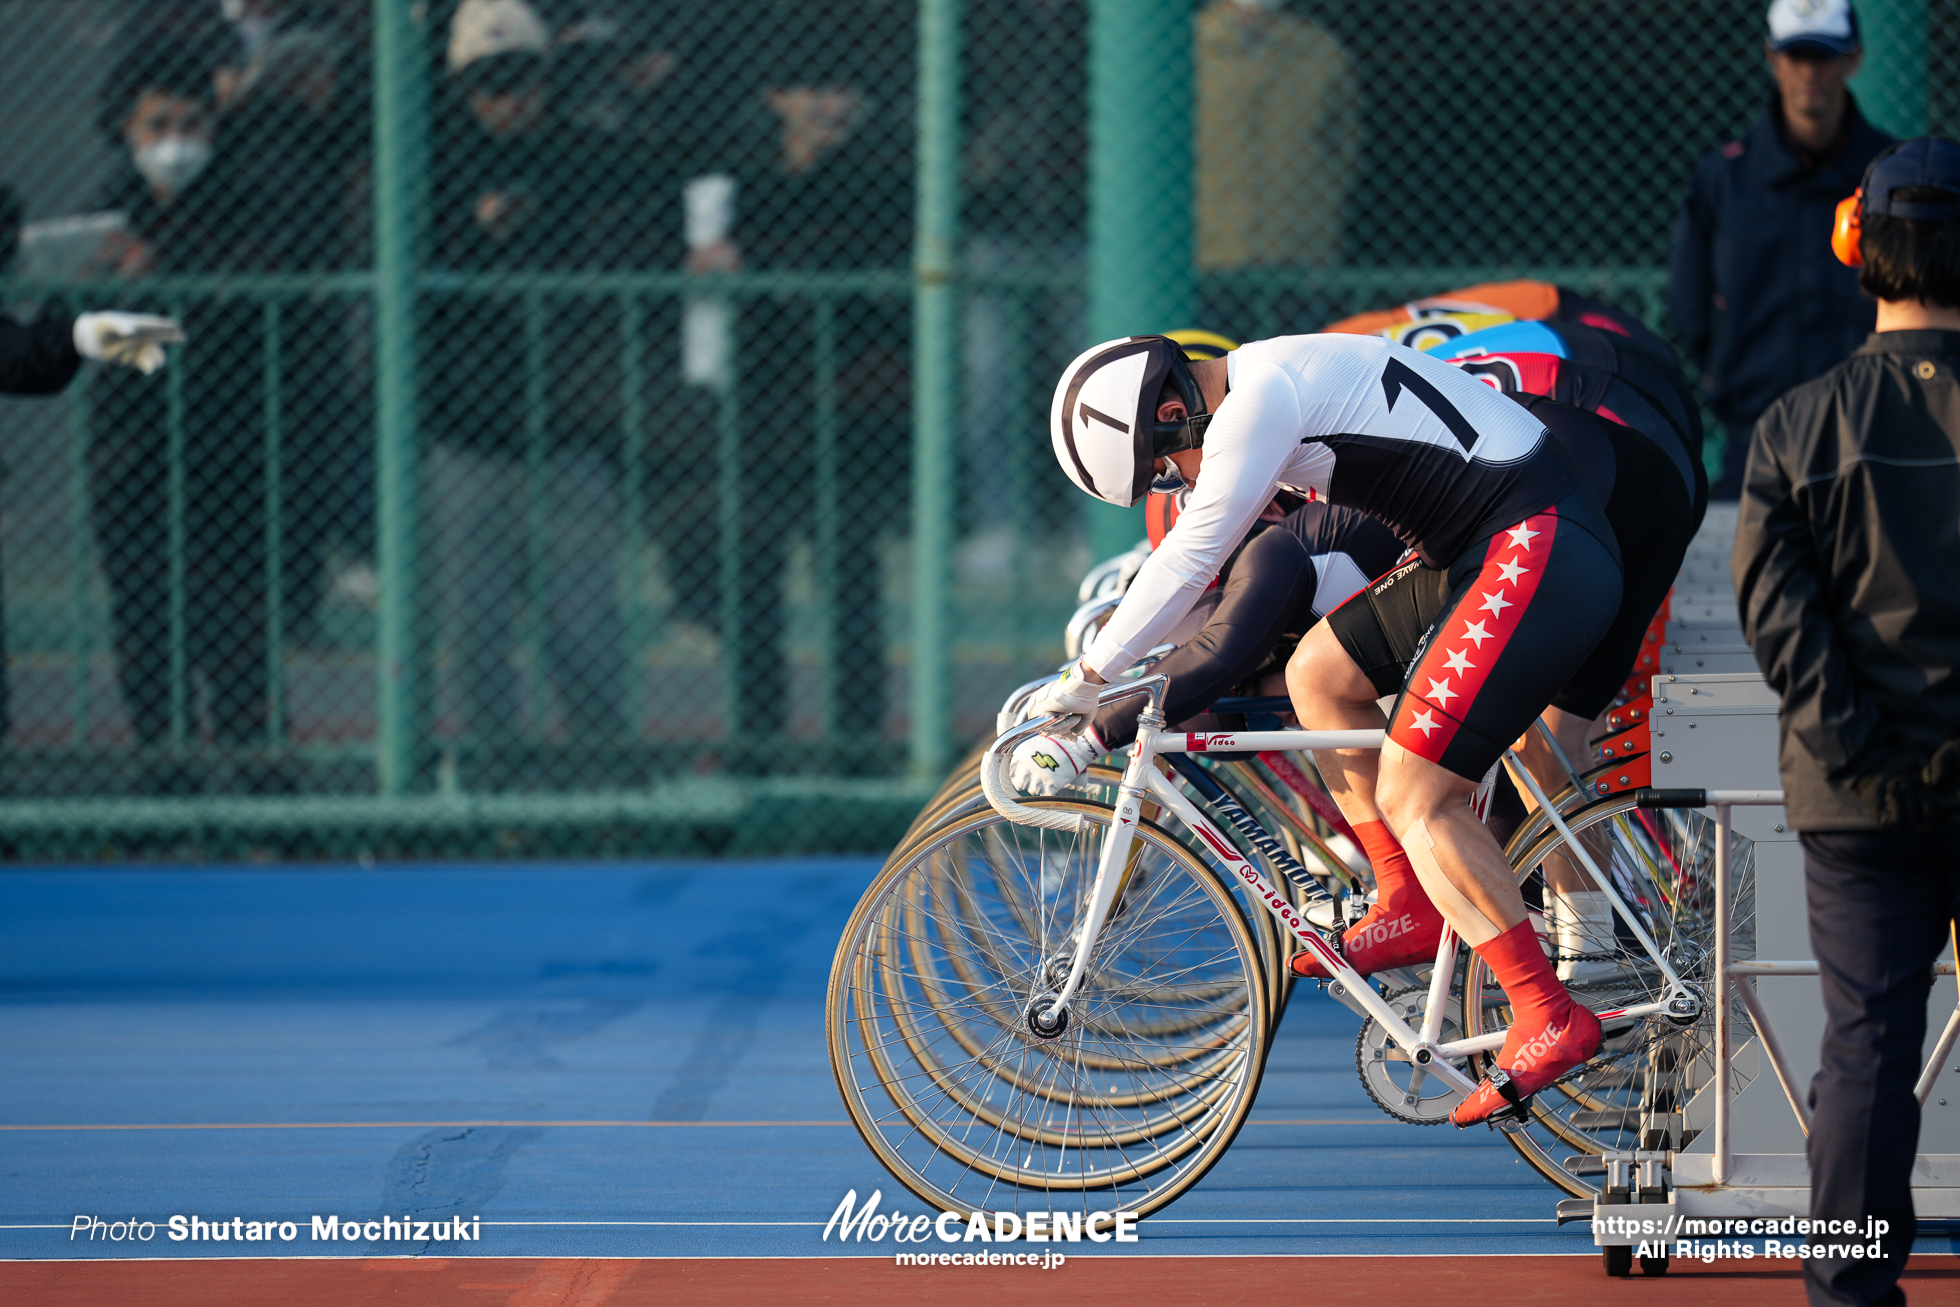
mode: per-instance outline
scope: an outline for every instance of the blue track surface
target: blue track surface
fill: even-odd
[[[819,1240],[823,1224],[848,1188],[918,1211],[848,1127],[826,1064],[822,996],[834,942],[876,863],[864,858],[753,862],[355,869],[45,870],[0,873],[0,1191],[0,1257],[465,1254],[521,1256],[891,1255],[891,1242],[845,1248]],[[1353,1070],[1354,1018],[1330,1001],[1302,990],[1277,1041],[1252,1122],[1203,1185],[1144,1226],[1139,1253],[1594,1253],[1587,1233],[1549,1221],[1556,1195],[1493,1133],[1394,1125],[1365,1100]],[[295,1243],[92,1242],[68,1237],[76,1214],[162,1222],[174,1214],[299,1223]],[[308,1218],[482,1216],[480,1243],[313,1243]],[[186,1130],[20,1130],[11,1126],[282,1125],[302,1128]]]

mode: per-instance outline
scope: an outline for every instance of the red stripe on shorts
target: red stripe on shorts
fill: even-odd
[[[1435,763],[1441,760],[1533,598],[1557,531],[1557,512],[1550,508],[1492,536],[1483,566],[1463,598],[1432,639],[1401,697],[1389,735],[1399,745]]]

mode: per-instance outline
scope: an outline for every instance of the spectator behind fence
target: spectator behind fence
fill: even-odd
[[[482,743],[508,745],[528,721],[533,735],[544,735],[543,704],[524,711],[513,655],[531,622],[542,626],[542,662],[566,730],[581,744],[618,741],[624,730],[625,635],[617,596],[622,506],[615,448],[554,418],[554,378],[588,338],[578,326],[591,301],[472,288],[435,295],[425,325],[426,477],[433,583],[452,701],[462,732]],[[464,0],[452,23],[447,50],[450,92],[434,152],[434,263],[448,271],[483,277],[575,268],[588,256],[595,185],[619,170],[588,156],[554,119],[548,77],[549,35],[537,12],[519,0]],[[542,612],[531,612],[532,557],[541,565]]]
[[[873,63],[887,48],[877,33],[852,28],[861,18],[833,6],[801,14],[774,85],[764,91],[770,145],[756,149],[745,179],[741,247],[754,270],[847,273],[907,266],[910,228],[909,115],[904,90],[877,76]],[[734,371],[745,383],[742,481],[747,497],[734,620],[722,630],[725,644],[738,650],[733,728],[767,738],[788,730],[790,692],[783,575],[789,544],[799,538],[817,543],[821,502],[817,305],[808,298],[785,298],[753,303],[741,316],[741,358],[760,362]],[[909,371],[904,299],[854,294],[833,299],[831,395],[834,403],[835,607],[828,615],[838,733],[859,737],[876,757],[887,699],[881,560],[887,537],[910,530],[901,507],[909,501]]]
[[[1213,0],[1195,19],[1195,263],[1202,274],[1244,274],[1327,265],[1339,257],[1344,203],[1359,155],[1360,131],[1356,83],[1348,57],[1334,37],[1317,25],[1279,10],[1276,0]],[[1249,332],[1247,287],[1242,283],[1209,291],[1203,317],[1241,335]]]
[[[1670,310],[1690,355],[1700,369],[1708,402],[1728,433],[1722,471],[1711,488],[1712,499],[1736,499],[1750,431],[1762,410],[1781,393],[1842,361],[1873,327],[1873,306],[1858,294],[1856,275],[1831,259],[1828,242],[1835,205],[1856,186],[1865,166],[1891,139],[1864,120],[1845,84],[1860,66],[1861,46],[1855,13],[1847,0],[1776,0],[1769,12],[1768,64],[1778,84],[1766,114],[1749,132],[1710,151],[1698,162],[1676,225],[1670,260]]]
[[[181,405],[174,404],[164,378],[120,371],[99,373],[91,387],[89,452],[92,519],[108,587],[121,693],[139,745],[188,744],[200,733],[196,677],[201,676],[213,740],[235,748],[265,745],[268,707],[265,514],[264,373],[256,305],[244,300],[193,297],[183,304],[186,331]],[[130,49],[114,66],[102,108],[103,125],[128,152],[129,166],[100,207],[127,213],[127,228],[109,241],[100,258],[106,270],[127,277],[236,271],[253,263],[242,247],[249,230],[250,194],[240,190],[241,174],[217,157],[217,116],[212,74],[219,52],[156,39]],[[151,760],[136,781],[141,788],[170,792],[196,788],[201,779],[180,757]],[[283,788],[290,782],[276,766],[248,759],[242,778],[250,788]],[[181,640],[183,679],[172,670]]]
[[[0,395],[43,396],[60,392],[71,382],[85,358],[135,367],[146,374],[155,372],[165,361],[164,345],[183,342],[181,328],[166,317],[113,311],[84,313],[76,317],[51,306],[27,325],[0,314]],[[0,277],[9,273],[17,253],[23,207],[13,189],[0,184]],[[4,604],[0,604],[0,740],[11,730],[11,689],[4,616]]]
[[[1960,494],[1960,143],[1921,137],[1877,158],[1838,246],[1877,303],[1876,333],[1845,362],[1781,398],[1764,413],[1749,450],[1732,561],[1743,629],[1780,704],[1780,768],[1788,818],[1803,846],[1809,922],[1826,1017],[1819,1068],[1809,1090],[1810,1216],[1821,1220],[1890,1223],[1874,1248],[1836,1246],[1802,1262],[1812,1306],[1905,1304],[1897,1282],[1915,1238],[1912,1176],[1922,1114],[1918,1081],[1935,961],[1948,945],[1960,904],[1960,674],[1960,537],[1953,525]]]
[[[356,266],[364,224],[355,196],[366,150],[366,110],[343,40],[325,28],[307,27],[272,35],[248,61],[219,122],[215,171],[232,207],[231,269],[256,273],[332,272]],[[278,298],[282,550],[280,580],[283,634],[304,641],[314,634],[329,544],[351,552],[367,544],[364,470],[371,448],[355,397],[360,391],[350,358],[349,301],[314,294]],[[265,323],[257,301],[228,316],[232,366],[238,378],[238,421],[253,422],[262,396]]]
[[[339,21],[330,5],[309,0],[220,0],[220,13],[231,34],[238,57],[219,67],[214,76],[220,104],[227,107],[243,94],[245,83],[266,68],[266,56],[282,43],[290,45],[293,37],[308,36],[338,41]]]

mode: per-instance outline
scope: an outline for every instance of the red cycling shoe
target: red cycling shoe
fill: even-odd
[[[1602,1043],[1602,1029],[1595,1015],[1582,1005],[1571,1003],[1567,1016],[1557,1023],[1545,1026],[1521,1040],[1521,1048],[1512,1055],[1509,1040],[1498,1064],[1470,1096],[1452,1110],[1449,1121],[1461,1128],[1482,1122],[1510,1107],[1521,1108],[1526,1100],[1595,1056]],[[1511,1039],[1517,1038],[1517,1027],[1512,1027]]]
[[[1378,899],[1365,916],[1342,934],[1340,948],[1349,964],[1361,975],[1433,961],[1444,926],[1443,919],[1422,889],[1404,851],[1382,822],[1359,822],[1353,827],[1376,872]],[[1311,953],[1299,953],[1290,964],[1295,975],[1312,979],[1331,978]]]
[[[1485,1081],[1449,1114],[1451,1122],[1461,1128],[1485,1121],[1509,1109],[1521,1110],[1526,1100],[1591,1059],[1602,1045],[1602,1029],[1596,1016],[1581,1004],[1574,1002],[1556,976],[1528,919],[1477,948],[1511,1001],[1514,1017],[1505,1043]]]

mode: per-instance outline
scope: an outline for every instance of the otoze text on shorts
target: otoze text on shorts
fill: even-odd
[[[925,1243],[934,1238],[943,1243],[1014,1241],[1137,1242],[1138,1213],[1121,1211],[1041,1211],[1018,1213],[946,1212],[911,1215],[896,1210],[888,1214],[877,1212],[883,1193],[875,1190],[861,1209],[857,1205],[857,1192],[854,1188],[845,1195],[824,1228],[823,1239],[827,1242],[835,1229],[841,1241],[880,1242],[889,1235],[894,1243]]]

